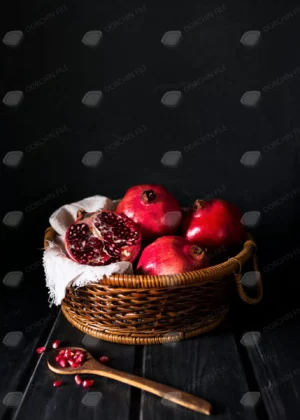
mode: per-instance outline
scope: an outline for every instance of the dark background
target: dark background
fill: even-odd
[[[171,2],[155,6],[151,4],[88,1],[80,2],[6,3],[7,11],[2,16],[1,36],[14,29],[23,31],[24,39],[16,49],[1,44],[1,97],[11,90],[23,90],[24,100],[16,109],[2,104],[1,157],[12,151],[24,151],[23,161],[14,169],[1,162],[1,221],[7,212],[18,210],[24,212],[24,219],[18,227],[10,228],[1,223],[0,227],[3,250],[0,269],[2,279],[9,271],[22,271],[25,279],[17,289],[10,288],[1,283],[1,314],[5,331],[20,328],[48,315],[49,310],[41,260],[44,231],[49,224],[49,217],[59,206],[96,194],[120,198],[130,186],[141,183],[163,183],[185,205],[207,194],[219,195],[214,192],[224,187],[219,197],[236,203],[243,212],[261,211],[261,220],[251,231],[257,241],[259,261],[265,287],[264,303],[257,308],[239,308],[246,313],[242,323],[263,323],[298,305],[299,259],[295,256],[267,273],[265,267],[299,247],[299,193],[266,213],[264,207],[300,186],[299,179],[300,140],[299,135],[265,153],[264,147],[300,126],[300,79],[298,75],[265,92],[263,88],[300,66],[300,12],[269,30],[264,30],[267,24],[293,10],[299,5],[294,1],[280,5],[276,2],[238,1],[189,3],[177,5]],[[120,77],[142,66],[148,68],[144,73],[108,92],[104,89]],[[226,127],[225,132],[187,152],[184,147],[222,125]],[[97,108],[86,107],[81,101],[86,91],[103,91],[103,100]],[[180,90],[183,98],[177,107],[169,108],[161,103],[162,96],[169,90]],[[225,71],[188,92],[183,87],[222,65]],[[167,48],[161,41],[162,36],[169,30],[181,30],[182,40],[175,48]],[[97,48],[90,48],[81,42],[85,32],[101,29],[103,36]],[[178,167],[166,167],[160,161],[167,151],[182,151],[182,159]],[[254,167],[248,168],[239,161],[246,151],[261,151],[261,161]],[[254,90],[262,92],[258,106],[246,107],[240,101],[243,93]],[[91,168],[82,163],[83,156],[90,151],[102,151],[103,159],[98,166]],[[242,34],[257,29],[261,34],[259,42],[251,48],[240,43]],[[143,126],[147,128],[145,132],[108,152],[111,143]],[[183,28],[218,7],[225,9],[188,32]],[[68,127],[66,132],[30,150],[32,144],[62,126]],[[28,86],[62,67],[68,70],[30,91]],[[111,30],[105,30],[110,24],[137,8],[145,10]],[[51,12],[57,15],[34,29],[28,29]],[[28,211],[38,199],[43,203]],[[55,11],[64,8],[60,14]]]

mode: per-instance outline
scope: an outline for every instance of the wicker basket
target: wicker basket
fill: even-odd
[[[103,278],[101,282],[80,288],[68,287],[61,306],[63,312],[67,320],[74,326],[83,332],[97,338],[112,342],[137,345],[165,343],[183,340],[206,332],[218,326],[225,319],[231,301],[235,294],[236,288],[241,299],[249,304],[256,304],[260,302],[263,292],[260,275],[256,284],[256,297],[248,297],[241,283],[242,267],[246,261],[253,257],[253,270],[258,271],[256,256],[256,245],[249,234],[242,250],[234,258],[230,258],[225,262],[205,269],[174,275],[159,276],[118,274]],[[45,231],[44,248],[48,246],[48,241],[54,241],[56,234],[52,227]]]

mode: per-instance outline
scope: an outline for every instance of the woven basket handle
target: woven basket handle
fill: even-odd
[[[254,305],[258,304],[261,300],[263,296],[263,287],[261,279],[261,274],[258,267],[257,257],[256,252],[256,248],[255,250],[252,257],[253,267],[255,272],[258,273],[258,278],[255,286],[257,291],[257,295],[255,298],[251,297],[248,296],[244,288],[242,282],[241,284],[242,275],[241,264],[240,266],[240,270],[238,273],[234,273],[234,276],[236,283],[237,290],[240,297],[243,301],[249,304]]]

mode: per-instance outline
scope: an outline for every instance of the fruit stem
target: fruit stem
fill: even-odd
[[[193,209],[196,210],[204,208],[203,204],[205,201],[206,200],[202,200],[198,199],[194,202]]]
[[[202,248],[201,248],[195,245],[192,249],[194,254],[196,255],[200,255],[205,252],[204,251]]]
[[[142,194],[141,196],[142,200],[146,203],[154,201],[156,198],[156,193],[152,190],[145,190]]]

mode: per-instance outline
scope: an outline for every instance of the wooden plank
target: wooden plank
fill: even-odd
[[[0,376],[1,380],[0,393],[0,419],[10,416],[15,412],[26,387],[28,378],[34,369],[36,362],[36,356],[35,351],[38,346],[42,345],[57,315],[57,308],[49,309],[46,289],[42,283],[33,290],[26,285],[28,281],[28,275],[17,285],[18,280],[16,275],[7,275],[7,271],[3,277],[1,288],[1,293],[2,301],[0,307],[1,326],[0,353]],[[41,296],[40,301],[37,302],[36,294]]]
[[[300,312],[298,307],[278,316],[262,328],[261,332],[249,332],[244,335],[242,339],[246,342],[246,349],[253,367],[256,379],[259,385],[259,390],[266,407],[267,412],[271,420],[298,420],[300,416],[300,360],[299,356],[300,338],[299,330],[300,326],[299,318]]]
[[[230,420],[234,419],[249,420],[257,419],[255,410],[247,408],[240,402],[244,394],[249,391],[233,336],[228,332],[224,332],[224,327],[220,327],[212,333],[177,343],[162,345],[149,346],[144,348],[143,373],[145,377],[152,379],[191,393],[207,400],[214,406],[214,419]],[[168,402],[142,391],[140,420],[164,420],[168,419],[181,420],[195,420],[200,418],[199,414]]]
[[[76,385],[73,376],[56,374],[50,371],[47,366],[47,351],[40,356],[35,370],[29,382],[22,402],[13,420],[29,419],[33,418],[63,420],[70,419],[74,420],[88,418],[92,420],[104,419],[125,420],[130,418],[131,387],[106,378],[89,375],[81,376],[91,378],[95,380],[93,388],[85,389],[81,386]],[[90,351],[96,358],[104,355],[108,356],[111,366],[124,371],[133,372],[135,347],[131,346],[110,343],[88,336],[71,326],[61,313],[54,325],[47,342],[47,347],[51,348],[51,343],[56,339],[61,340],[61,345],[68,346],[78,346],[83,347]],[[65,383],[59,388],[53,388],[53,381],[62,379]]]

